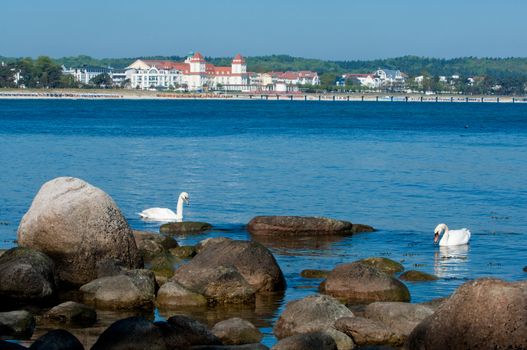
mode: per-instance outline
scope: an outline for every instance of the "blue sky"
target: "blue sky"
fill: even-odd
[[[199,51],[208,56],[231,56],[239,52],[245,55],[287,54],[306,57],[343,60],[381,58],[411,55],[438,57],[482,56],[503,57],[516,56],[527,57],[527,1],[519,0],[445,0],[441,1],[413,0],[298,0],[223,0],[83,0],[0,0],[0,56],[30,56],[47,55],[55,57],[85,54],[97,57],[129,57],[147,55],[183,55],[191,51]]]

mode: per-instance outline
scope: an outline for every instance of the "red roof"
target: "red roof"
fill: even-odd
[[[241,64],[245,63],[245,59],[239,54],[238,54],[234,57],[233,62],[234,63],[243,63]]]
[[[205,61],[203,56],[198,52],[197,52],[192,56],[191,61],[196,62],[203,62]]]

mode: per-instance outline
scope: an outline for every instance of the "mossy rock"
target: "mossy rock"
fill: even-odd
[[[212,225],[208,223],[202,222],[171,222],[173,223],[168,223],[161,225],[160,230],[161,233],[169,235],[178,235],[193,234],[197,234],[205,232],[211,229]]]
[[[175,267],[180,261],[178,258],[168,253],[163,253],[165,254],[160,254],[153,258],[150,262],[148,268],[150,270],[158,277],[171,278],[175,271]]]
[[[306,278],[326,278],[330,271],[326,270],[306,269],[301,271],[300,276]]]
[[[410,270],[401,274],[399,277],[401,280],[410,281],[433,281],[438,280],[438,277],[434,275],[419,271],[415,270]]]
[[[174,248],[170,249],[170,253],[175,256],[182,259],[194,257],[197,253],[196,248],[195,246],[181,246]]]
[[[404,271],[403,265],[393,260],[387,258],[381,257],[371,257],[364,259],[360,260],[360,262],[366,265],[370,266],[379,270],[380,271],[390,275],[394,275],[396,273]]]

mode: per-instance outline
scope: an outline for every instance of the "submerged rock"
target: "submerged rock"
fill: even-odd
[[[36,324],[35,319],[32,314],[24,310],[18,311],[0,312],[0,338],[7,339],[29,339],[32,335]]]
[[[340,331],[351,337],[356,344],[360,346],[373,345],[386,345],[401,346],[404,342],[404,338],[399,334],[389,329],[386,325],[381,322],[360,317],[345,317],[335,321],[335,328]]]
[[[372,227],[364,225],[355,225],[350,222],[322,217],[281,216],[256,216],[248,223],[247,228],[250,233],[256,235],[273,235],[277,236],[300,235],[312,235],[316,236],[327,235],[348,235],[361,232],[371,232],[375,230]]]
[[[393,277],[360,262],[339,265],[332,270],[325,281],[321,283],[320,288],[321,292],[342,300],[349,304],[353,304],[370,303],[376,301],[402,301],[406,302],[410,300],[410,294],[408,288],[402,283]]]
[[[172,222],[161,225],[160,230],[161,233],[169,235],[176,235],[197,234],[204,233],[212,228],[211,224],[203,222]]]
[[[358,261],[364,264],[375,268],[389,275],[392,275],[399,272],[404,271],[403,265],[393,260],[387,258],[381,257],[369,257],[371,258],[366,258]]]
[[[164,309],[176,309],[182,306],[202,306],[207,305],[207,299],[203,295],[193,292],[182,286],[176,282],[167,282],[161,286],[158,292],[156,301],[159,308]]]
[[[204,324],[189,317],[180,315],[177,315],[169,318],[166,322],[156,322],[155,324],[161,331],[167,349],[188,349],[188,348],[200,345],[222,345],[221,340],[212,333]]]
[[[250,322],[239,318],[231,318],[217,323],[212,329],[212,333],[218,337],[225,345],[237,345],[259,343],[264,335]]]
[[[20,246],[33,248],[41,251],[53,259],[55,263],[59,280],[67,284],[76,285],[81,285],[91,281],[97,277],[97,262],[105,260],[114,260],[120,262],[127,268],[137,268],[143,266],[140,258],[132,232],[126,220],[113,200],[103,191],[79,179],[68,177],[59,177],[44,184],[39,191],[27,213],[23,217],[18,229],[18,242]]]
[[[410,281],[433,281],[438,280],[438,277],[424,272],[414,270],[410,270],[401,274],[399,277],[401,280]]]
[[[94,308],[83,304],[71,301],[69,301],[54,307],[45,314],[45,317],[51,320],[55,321],[59,323],[77,326],[86,327],[93,325],[97,319],[97,314]]]
[[[312,333],[300,334],[288,337],[281,340],[272,347],[271,350],[338,350],[337,345],[333,338],[329,335],[323,332],[314,332]]]
[[[527,281],[511,283],[496,279],[488,279],[484,278],[468,282],[459,287],[453,295],[438,308],[436,312],[421,322],[412,332],[408,340],[408,346],[410,350],[419,349],[527,349]]]
[[[170,253],[175,256],[182,259],[194,257],[197,253],[196,248],[195,246],[181,246],[176,248],[170,249]]]
[[[288,303],[284,311],[280,316],[274,327],[273,331],[277,338],[282,338],[297,334],[323,330],[328,328],[332,328],[335,321],[343,317],[353,317],[353,313],[349,309],[334,298],[324,295],[314,295]]]
[[[110,325],[99,337],[97,341],[90,350],[119,350],[123,349],[132,350],[140,350],[144,349],[155,350],[167,350],[163,337],[162,332],[156,325],[142,317],[131,317],[125,319],[119,320]]]
[[[6,251],[0,258],[0,307],[5,308],[11,308],[15,305],[23,303],[37,303],[48,300],[53,297],[56,291],[55,276],[55,266],[52,260],[47,256],[39,251],[27,248],[22,248],[18,247]]]
[[[63,329],[59,329],[57,330],[52,330],[40,337],[31,345],[29,349],[34,350],[84,350],[84,347],[76,337],[68,331]]]
[[[328,275],[330,271],[326,270],[319,270],[307,269],[301,271],[300,276],[306,278],[326,278]]]

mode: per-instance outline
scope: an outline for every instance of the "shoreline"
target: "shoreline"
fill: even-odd
[[[298,93],[231,93],[227,94],[207,93],[167,93],[150,91],[122,90],[72,90],[54,89],[52,90],[10,90],[0,91],[0,100],[18,99],[35,100],[45,99],[50,100],[54,99],[87,100],[218,100],[277,101],[320,101],[343,102],[399,102],[428,103],[432,102],[439,103],[527,103],[527,97],[480,95],[441,95],[373,93]]]

